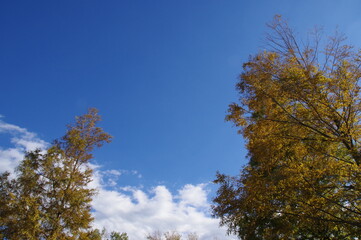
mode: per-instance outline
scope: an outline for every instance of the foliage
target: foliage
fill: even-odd
[[[121,233],[113,231],[114,232],[111,232],[110,236],[110,240],[127,240],[129,239],[127,234],[125,233]]]
[[[197,233],[190,233],[187,235],[187,239],[190,240],[198,240],[199,238]]]
[[[101,120],[95,109],[90,109],[88,113],[77,118],[75,124],[69,125],[66,134],[61,138],[55,141],[45,153],[39,150],[28,152],[16,170],[17,176],[11,180],[8,173],[3,173],[0,177],[1,185],[0,190],[1,194],[0,203],[0,231],[1,237],[8,239],[97,239],[96,232],[91,230],[90,224],[93,219],[91,215],[91,204],[92,196],[97,192],[88,186],[92,179],[92,170],[88,164],[92,157],[91,151],[96,147],[100,147],[106,142],[110,142],[111,136],[95,125]]]
[[[361,62],[361,54],[350,46],[343,44],[344,38],[339,35],[330,38],[323,51],[319,50],[320,43],[319,32],[315,31],[313,43],[303,45],[299,44],[293,32],[278,15],[270,26],[273,32],[268,38],[270,49],[253,56],[244,66],[237,88],[241,96],[240,102],[231,104],[227,118],[240,128],[240,132],[246,140],[250,160],[239,176],[234,177],[218,174],[215,182],[220,184],[213,208],[214,215],[221,218],[221,225],[227,225],[229,230],[243,239],[352,239],[360,237],[361,227],[361,150],[360,146],[361,134],[360,121],[361,117],[360,92]]]
[[[147,235],[146,238],[148,240],[161,240],[162,238],[162,233],[159,231],[154,231],[154,232]]]
[[[107,229],[103,228],[101,232],[99,229],[97,229],[93,230],[91,235],[90,235],[89,239],[96,240],[127,240],[129,239],[127,233],[121,233],[114,231],[112,231],[109,235]]]
[[[163,233],[159,231],[155,231],[152,233],[147,235],[146,238],[146,239],[151,240],[163,240],[161,239],[170,240],[181,240],[182,238],[181,234],[176,231],[169,231],[162,234]],[[190,233],[187,235],[187,239],[190,240],[198,240],[199,238],[197,233]],[[163,237],[164,235],[164,239]]]
[[[165,240],[181,240],[181,235],[178,233],[174,231],[172,232],[167,232],[164,234],[165,238]]]

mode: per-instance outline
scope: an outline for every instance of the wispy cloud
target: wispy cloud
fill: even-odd
[[[135,170],[104,170],[98,165],[92,165],[94,172],[94,180],[90,186],[98,189],[98,193],[93,202],[94,226],[101,229],[104,227],[111,231],[127,232],[131,240],[143,240],[147,234],[151,233],[158,230],[163,232],[175,230],[184,234],[195,232],[199,234],[201,240],[217,239],[236,239],[233,237],[225,236],[225,229],[218,227],[219,220],[209,216],[210,203],[207,200],[208,193],[207,188],[207,184],[197,184],[199,185],[188,184],[182,187],[173,194],[165,185],[158,185],[149,190],[145,190],[141,187],[125,186],[118,186],[118,180],[124,175],[130,175],[141,179],[141,174]],[[18,126],[7,123],[0,119],[0,134],[8,134],[11,147],[5,149],[0,147],[0,172],[7,171],[13,172],[15,168],[23,158],[25,151],[29,151],[38,148],[45,149],[48,145],[46,142],[38,138],[36,134]]]

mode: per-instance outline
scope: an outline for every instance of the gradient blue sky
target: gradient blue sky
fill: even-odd
[[[315,25],[324,26],[326,35],[337,27],[349,37],[354,45],[361,46],[361,1],[274,0],[253,1],[229,0],[141,0],[95,1],[91,0],[53,1],[27,1],[0,1],[0,77],[1,81],[0,112],[4,121],[26,128],[48,142],[64,134],[66,124],[72,122],[75,116],[85,113],[88,107],[97,107],[103,117],[102,127],[115,137],[113,142],[96,152],[97,163],[108,169],[136,170],[142,177],[130,174],[118,179],[120,185],[135,185],[152,186],[163,184],[170,189],[175,189],[188,183],[197,184],[212,181],[217,170],[234,176],[246,162],[243,141],[231,124],[224,121],[228,103],[238,100],[234,87],[243,62],[262,48],[264,36],[267,29],[265,25],[276,14],[282,14],[301,35]],[[7,144],[4,138],[0,143]]]

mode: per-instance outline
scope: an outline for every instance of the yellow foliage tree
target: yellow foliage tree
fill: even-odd
[[[90,204],[96,189],[90,188],[88,184],[92,181],[92,170],[88,164],[92,157],[91,151],[96,147],[100,147],[106,142],[110,142],[111,136],[95,125],[101,120],[96,109],[90,109],[88,113],[77,118],[76,123],[68,126],[66,134],[58,140],[44,153],[38,150],[27,153],[24,159],[17,168],[16,178],[11,180],[8,173],[0,174],[0,236],[4,239],[47,239],[51,240],[62,239],[100,239],[91,229],[90,223],[93,219]]]
[[[343,44],[344,38],[339,35],[330,38],[323,51],[319,50],[320,43],[319,32],[315,32],[313,44],[299,45],[293,32],[281,18],[277,16],[270,25],[272,32],[268,37],[270,49],[253,56],[244,66],[237,88],[241,96],[240,102],[231,104],[227,118],[240,128],[240,132],[247,141],[250,161],[244,168],[239,176],[233,177],[218,174],[215,182],[220,184],[213,208],[214,215],[221,218],[221,224],[228,226],[229,231],[244,239],[353,239],[360,236],[361,230],[361,108],[360,101],[361,53],[350,46]]]

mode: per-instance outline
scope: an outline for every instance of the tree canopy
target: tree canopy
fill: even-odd
[[[320,31],[314,32],[312,41],[304,42],[298,41],[290,26],[277,15],[270,25],[271,31],[267,39],[268,49],[253,56],[244,65],[237,87],[240,97],[239,102],[230,105],[227,119],[236,125],[247,142],[249,161],[238,176],[227,176],[219,173],[215,182],[219,184],[218,193],[214,200],[213,214],[221,219],[221,225],[226,225],[229,231],[244,239],[351,239],[361,236],[361,150],[360,146],[361,134],[360,122],[361,118],[360,92],[361,62],[361,52],[344,43],[345,38],[339,34],[329,38],[321,49]]]
[[[101,120],[96,109],[90,109],[88,113],[76,118],[75,124],[69,125],[66,134],[62,137],[54,141],[50,148],[45,151],[37,150],[26,153],[25,157],[16,170],[16,175],[10,178],[7,172],[0,175],[0,237],[4,239],[46,239],[50,240],[63,239],[98,239],[90,224],[93,219],[91,212],[91,200],[97,190],[90,188],[89,184],[92,180],[92,170],[89,164],[93,157],[91,153],[95,147],[100,147],[111,140],[111,136],[96,125]]]

